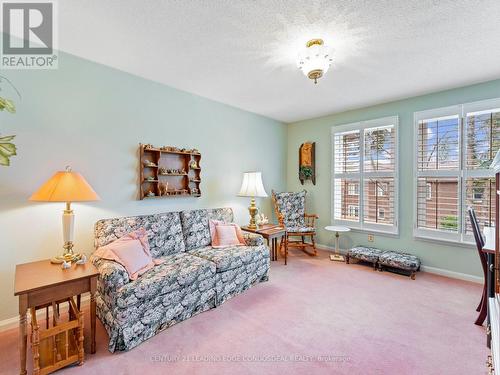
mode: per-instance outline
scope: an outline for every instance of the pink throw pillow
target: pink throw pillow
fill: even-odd
[[[110,243],[97,249],[95,255],[102,258],[115,261],[124,266],[131,280],[135,280],[142,274],[154,267],[155,264],[159,264],[163,262],[159,260],[153,260],[150,251],[146,230],[142,228],[133,232],[129,233]]]
[[[243,236],[241,229],[237,224],[231,223],[225,223],[221,221],[210,220],[209,224],[211,233],[212,243],[212,248],[219,248],[231,246],[242,246],[246,245]]]

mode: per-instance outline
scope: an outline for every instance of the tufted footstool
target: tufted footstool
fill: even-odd
[[[346,263],[349,263],[350,258],[361,260],[366,262],[373,263],[373,268],[376,269],[379,258],[383,253],[383,251],[372,247],[357,246],[349,250],[346,257]]]
[[[378,259],[379,265],[379,269],[382,271],[384,267],[387,267],[400,270],[406,271],[410,273],[409,275],[414,281],[416,271],[420,270],[420,259],[416,256],[404,253],[400,253],[391,251],[386,251],[381,254]]]

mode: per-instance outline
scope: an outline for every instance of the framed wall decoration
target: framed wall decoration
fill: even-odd
[[[299,179],[302,185],[307,180],[311,180],[314,185],[316,181],[315,168],[315,142],[305,142],[300,146],[299,151]]]

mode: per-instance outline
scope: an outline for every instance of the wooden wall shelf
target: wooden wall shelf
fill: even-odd
[[[139,199],[171,198],[180,197],[201,197],[201,192],[200,188],[201,180],[201,169],[200,165],[201,155],[199,152],[191,150],[180,150],[174,147],[165,147],[159,148],[148,145],[140,144],[140,194]],[[147,179],[153,177],[152,181]]]

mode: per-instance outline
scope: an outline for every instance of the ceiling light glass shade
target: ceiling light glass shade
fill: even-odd
[[[243,177],[243,181],[238,196],[253,197],[266,197],[268,196],[264,188],[262,180],[261,172],[245,172]]]
[[[317,79],[321,78],[328,70],[332,62],[331,53],[331,49],[325,45],[322,39],[314,39],[307,42],[303,51],[299,53],[297,64],[298,68],[304,73],[304,75],[313,80],[317,84]]]

